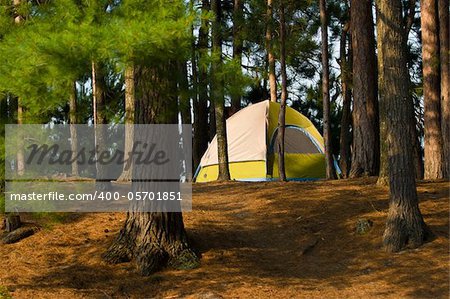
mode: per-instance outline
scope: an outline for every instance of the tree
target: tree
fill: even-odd
[[[386,109],[385,120],[387,136],[390,204],[386,226],[383,237],[384,248],[389,252],[396,252],[402,250],[405,246],[416,247],[420,246],[429,234],[429,230],[425,224],[419,209],[416,186],[412,153],[410,149],[410,132],[408,107],[405,103],[409,90],[409,78],[407,73],[406,54],[406,37],[402,20],[402,4],[400,0],[377,0],[377,28],[379,43],[378,53],[379,85],[380,97],[384,102]]]
[[[124,152],[128,153],[132,151],[134,137],[133,134],[134,115],[135,107],[135,93],[134,66],[131,62],[125,69],[124,75],[125,79],[125,114],[124,118],[125,128],[125,137]],[[121,174],[117,180],[120,181],[131,181],[132,177],[132,165],[123,164],[124,166]]]
[[[437,17],[437,1],[433,0],[421,0],[421,20],[422,38],[423,80],[424,106],[424,127],[425,131],[424,144],[424,157],[425,161],[424,166],[424,179],[439,179],[445,177],[444,158],[441,125],[441,111],[439,60],[439,25]]]
[[[450,70],[449,55],[449,5],[447,0],[438,0],[439,24],[440,57],[441,97],[441,127],[443,139],[444,164],[445,163],[444,167],[445,171],[444,175],[448,178],[450,177],[450,101],[449,74]]]
[[[211,89],[213,98],[215,114],[216,134],[218,150],[218,165],[219,169],[218,180],[230,180],[230,176],[228,160],[228,150],[226,126],[225,105],[223,83],[223,79],[219,74],[222,63],[222,49],[221,16],[221,0],[211,0],[211,9],[214,14],[214,18],[212,22],[212,51],[214,59],[211,70],[213,83]]]
[[[270,95],[270,99],[273,103],[277,101],[277,86],[275,70],[275,58],[273,50],[273,34],[272,30],[273,24],[273,5],[272,0],[267,0],[266,25],[266,35],[265,35],[268,64],[269,76]]]
[[[351,39],[349,39],[348,50],[346,46],[348,38],[349,22],[346,22],[342,27],[340,42],[340,56],[339,63],[341,70],[341,75],[342,97],[343,101],[342,114],[340,125],[341,125],[340,132],[340,152],[339,150],[340,161],[339,165],[344,178],[348,177],[350,169],[350,159],[351,151],[350,147],[351,143],[351,134],[350,130],[351,122],[351,70],[352,53],[351,46]]]
[[[233,13],[233,57],[240,65],[242,64],[243,38],[242,34],[244,23],[243,8],[243,4],[244,4],[242,0],[234,0]],[[241,95],[238,93],[233,93],[231,96],[231,114],[233,114],[240,110],[241,106]]]
[[[135,258],[139,271],[144,275],[149,275],[167,265],[182,269],[197,267],[199,262],[198,257],[191,248],[184,226],[181,212],[164,213],[160,212],[143,212],[136,206],[130,211],[118,236],[103,257],[107,261],[111,263],[127,262]],[[171,91],[173,84],[171,76],[174,69],[171,62],[167,62],[162,66],[136,66],[136,124],[177,123],[176,98]],[[152,183],[144,180],[137,180],[132,183],[133,190],[138,191],[151,190]],[[152,171],[149,167],[134,168],[134,172],[145,177]],[[140,205],[137,201],[135,205]]]
[[[98,147],[100,152],[103,152],[107,150],[106,139],[106,129],[104,125],[107,124],[106,111],[106,87],[105,78],[106,74],[105,65],[101,62],[92,61],[92,83],[93,115],[95,134],[95,146]],[[101,190],[105,190],[110,188],[110,181],[105,179],[107,176],[104,168],[101,163],[96,162],[96,186]]]
[[[423,179],[423,158],[422,151],[418,129],[419,125],[416,119],[415,105],[415,99],[418,95],[414,95],[414,87],[413,85],[407,99],[408,114],[409,124],[412,129],[408,131],[412,134],[410,137],[410,142],[414,160],[416,179]],[[388,185],[388,157],[386,140],[387,138],[387,131],[385,121],[387,111],[383,99],[380,99],[380,169],[377,183],[381,185]],[[405,38],[407,41],[415,19],[415,10],[416,0],[410,0],[407,7],[403,8],[405,17],[403,21]],[[406,50],[409,58],[414,56],[409,47],[407,47]],[[411,79],[409,71],[408,72],[409,81],[412,85]],[[378,48],[382,47],[378,42]]]
[[[77,159],[74,159],[78,150],[78,138],[77,129],[75,124],[78,124],[77,107],[77,97],[76,82],[73,82],[69,85],[72,91],[69,97],[69,115],[70,133],[71,143],[72,159],[72,163],[71,167],[72,175],[76,177],[79,175],[78,164]]]
[[[278,150],[278,161],[279,181],[286,181],[285,165],[285,161],[284,157],[285,153],[285,121],[286,115],[287,85],[286,62],[286,52],[285,48],[286,38],[285,10],[284,5],[284,1],[282,0],[280,2],[280,52],[281,74],[282,86],[280,106],[279,116],[278,123]]]
[[[208,45],[208,33],[209,29],[207,20],[203,17],[201,20],[198,37],[197,47],[198,57],[198,98],[194,105],[194,140],[193,144],[194,164],[195,169],[199,165],[201,157],[206,150],[208,145],[208,103],[209,99],[208,94],[208,66],[204,59],[207,55]],[[202,0],[202,14],[206,14],[209,10],[209,0]]]
[[[334,170],[333,161],[331,141],[330,107],[329,82],[329,69],[328,46],[328,27],[327,18],[328,20],[326,4],[325,0],[319,0],[320,12],[321,28],[322,50],[322,89],[323,111],[323,135],[325,147],[326,175],[327,179],[335,179],[336,177]]]
[[[352,163],[350,173],[350,177],[358,177],[364,175],[377,175],[379,170],[379,117],[377,91],[377,72],[375,50],[374,30],[371,0],[351,1],[351,25],[353,57],[353,130]]]
[[[17,171],[18,175],[23,175],[24,173],[25,163],[25,159],[23,150],[23,146],[19,144],[19,147],[17,151]],[[17,124],[20,125],[24,123],[24,108],[21,100],[18,96],[17,99]],[[21,0],[13,0],[13,3],[15,11],[15,15],[14,20],[18,26],[21,22],[23,18],[19,12],[21,3]]]

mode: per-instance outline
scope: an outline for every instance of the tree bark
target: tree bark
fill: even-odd
[[[408,104],[409,83],[406,60],[406,37],[402,20],[402,5],[401,0],[377,0],[377,28],[379,43],[378,53],[379,57],[379,86],[380,94],[386,109],[383,115],[386,124],[388,156],[390,203],[386,227],[383,237],[384,248],[389,252],[398,252],[407,246],[412,247],[417,247],[421,245],[429,234],[428,228],[425,224],[419,209],[416,187],[412,153],[410,146],[411,127],[409,119]]]
[[[449,4],[448,0],[438,0],[439,22],[440,57],[441,93],[441,127],[443,139],[444,163],[444,177],[449,178],[450,176],[450,103],[449,74],[450,70],[449,57],[449,16]]]
[[[439,60],[439,32],[437,4],[437,0],[421,0],[421,18],[422,40],[423,80],[424,106],[424,158],[425,162],[424,179],[439,179],[444,177],[443,149],[441,125],[441,111]]]
[[[349,27],[349,23],[346,23],[342,28],[340,44],[340,62],[341,74],[342,96],[343,101],[342,114],[340,125],[340,168],[344,178],[348,178],[350,167],[350,159],[351,151],[350,147],[351,143],[351,134],[350,130],[351,122],[351,63],[352,56],[351,45],[351,39],[349,40],[347,52],[346,50],[346,46]]]
[[[273,51],[273,35],[272,31],[273,25],[273,0],[267,0],[267,4],[266,27],[266,34],[265,38],[268,63],[269,74],[268,75],[269,79],[270,95],[270,99],[273,103],[277,101],[277,86],[275,70],[275,57]]]
[[[282,0],[280,2],[280,52],[281,74],[282,86],[280,106],[279,116],[278,123],[278,131],[277,135],[278,141],[278,163],[279,181],[286,181],[285,164],[284,153],[285,155],[285,122],[286,112],[287,90],[286,58],[286,54],[285,45],[286,41],[285,14],[284,1]]]
[[[24,174],[25,168],[25,158],[23,149],[24,145],[22,141],[22,136],[18,136],[20,141],[18,145],[17,153],[16,158],[17,156],[17,174],[20,176]],[[18,96],[15,100],[15,101],[17,105],[17,123],[19,126],[24,123],[23,122],[23,114],[24,108],[21,103],[21,100]],[[18,8],[21,4],[21,0],[13,0],[13,4],[15,12],[14,22],[18,25],[22,20],[22,16],[18,12]],[[15,216],[17,217],[19,223],[21,222],[20,220],[20,216],[19,214]],[[9,219],[10,215],[8,215],[7,220]]]
[[[23,149],[23,144],[20,143],[18,146],[17,153],[16,158],[17,156],[17,174],[20,176],[24,174],[25,168],[25,159]],[[17,124],[19,125],[23,124],[23,120],[24,116],[23,117],[24,108],[22,105],[21,100],[18,96],[17,99]],[[21,0],[13,0],[13,4],[15,11],[14,23],[18,24],[23,20],[22,16],[18,13],[18,8],[21,4]],[[23,138],[18,138],[21,139]]]
[[[133,147],[134,134],[134,122],[135,100],[135,91],[134,66],[131,62],[125,69],[124,76],[125,74],[125,115],[124,119],[125,129],[125,137],[124,152],[127,153],[131,152]],[[124,166],[122,172],[117,181],[122,181],[124,182],[132,180],[132,164],[124,163]]]
[[[208,68],[202,60],[208,49],[208,22],[202,18],[199,33],[198,42],[197,46],[199,55],[198,64],[198,99],[194,106],[194,140],[193,144],[194,164],[194,169],[196,169],[200,163],[200,159],[207,149],[209,139],[208,132],[208,103],[209,99],[208,94]],[[202,13],[206,14],[209,10],[209,4],[208,0],[202,0]]]
[[[0,97],[0,165],[5,165],[5,124],[7,124],[9,119],[8,115],[9,109],[8,101],[8,97],[7,95],[3,97]],[[1,167],[0,172],[0,192],[4,193],[5,189],[5,167]],[[0,213],[4,213],[4,211],[0,209]]]
[[[93,106],[93,115],[95,135],[95,146],[101,152],[105,151],[106,135],[106,127],[101,125],[107,124],[106,113],[106,106],[105,91],[106,87],[104,69],[104,64],[92,61],[92,84]],[[105,169],[100,163],[96,163],[96,187],[100,190],[105,190],[110,188],[110,180],[105,180],[106,174]]]
[[[220,76],[219,72],[222,62],[222,51],[221,14],[221,0],[211,0],[211,9],[214,14],[214,17],[212,25],[212,49],[213,55],[218,55],[213,64],[211,69],[213,82],[212,91],[214,105],[216,129],[216,134],[218,150],[218,167],[219,169],[218,180],[230,180],[230,176],[228,160],[228,150],[226,124],[225,107],[223,80]]]
[[[187,61],[179,62],[180,73],[181,73],[179,82],[178,86],[179,92],[179,102],[178,102],[180,114],[181,114],[181,119],[183,124],[192,124],[191,115],[191,107],[190,102],[191,98],[189,95],[189,76],[188,72]],[[193,65],[194,68],[194,64]]]
[[[326,4],[325,0],[319,0],[321,27],[322,51],[322,89],[323,111],[323,133],[325,149],[326,173],[326,179],[335,179],[336,175],[334,169],[332,152],[331,137],[330,108],[329,81],[329,68],[328,45],[328,20]]]
[[[415,168],[416,179],[423,179],[423,157],[415,113],[415,102],[410,92],[408,95],[408,110],[411,130],[408,131],[413,135],[410,136],[411,140],[411,147]],[[385,186],[389,185],[388,172],[387,146],[386,142],[387,136],[385,121],[386,109],[382,99],[380,99],[380,169],[377,184]],[[405,39],[407,40],[414,18],[416,0],[410,0],[407,13],[405,13],[404,28]],[[408,81],[411,82],[411,81],[408,70]],[[408,47],[405,46],[405,51],[408,51]],[[378,43],[378,49],[382,46]]]
[[[351,1],[351,23],[353,58],[353,131],[352,164],[350,173],[350,177],[369,176],[378,174],[379,168],[380,143],[379,139],[379,113],[377,93],[377,68],[376,63],[374,29],[371,0]]]
[[[238,61],[240,67],[241,67],[242,61],[243,42],[242,31],[244,25],[243,8],[243,0],[234,0],[233,15],[233,58]],[[238,93],[232,93],[231,96],[231,115],[232,115],[241,109],[241,95]]]
[[[191,247],[184,227],[182,213],[144,212],[132,208],[128,213],[126,220],[119,234],[113,243],[103,255],[104,259],[111,263],[120,263],[135,260],[138,269],[142,275],[149,275],[166,266],[170,266],[179,269],[191,269],[199,266],[199,258]],[[136,123],[140,124],[177,123],[177,102],[173,92],[169,76],[174,71],[168,66],[148,67],[136,66],[135,78],[136,82]],[[148,190],[152,183],[144,180],[137,180],[132,183],[133,190],[140,191]],[[153,171],[147,167],[141,167],[138,171]],[[136,166],[133,171],[138,172]]]
[[[74,159],[78,152],[78,138],[77,129],[75,125],[78,124],[77,113],[77,97],[76,82],[73,82],[70,87],[71,91],[69,98],[69,118],[70,132],[71,142],[72,160],[74,160],[71,165],[71,174],[75,177],[79,176],[78,161]]]

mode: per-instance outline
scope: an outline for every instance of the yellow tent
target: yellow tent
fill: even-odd
[[[226,121],[227,127],[229,166],[231,178],[235,180],[246,181],[268,181],[278,178],[277,137],[278,116],[281,104],[268,101],[264,101],[249,106],[235,114]],[[285,153],[285,163],[286,175],[289,180],[311,180],[325,177],[325,163],[323,138],[308,118],[288,106],[286,112]],[[215,136],[203,156],[194,178],[198,182],[205,182],[217,180],[218,174],[217,140]]]

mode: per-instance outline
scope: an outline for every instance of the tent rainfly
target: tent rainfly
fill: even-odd
[[[266,100],[262,102],[248,106],[226,120],[227,131],[230,175],[232,179],[242,181],[269,181],[278,179],[277,129],[280,104]],[[323,138],[309,119],[292,108],[286,106],[285,155],[285,165],[286,175],[289,180],[312,180],[325,178],[325,162]],[[215,136],[201,160],[194,178],[196,182],[205,182],[217,180],[218,175],[218,159],[217,140]]]

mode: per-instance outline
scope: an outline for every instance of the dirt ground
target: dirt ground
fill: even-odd
[[[120,228],[126,215],[118,213],[74,214],[63,223],[45,227],[36,234],[16,244],[0,246],[0,286],[5,286],[13,298],[259,298],[449,298],[449,182],[420,182],[418,188],[420,206],[426,222],[435,234],[434,240],[417,249],[404,251],[398,254],[386,254],[380,246],[388,204],[387,190],[375,185],[375,179],[350,180],[304,183],[219,183],[194,185],[193,211],[183,214],[190,238],[202,254],[201,267],[194,270],[165,270],[148,277],[141,277],[135,272],[133,264],[106,265],[100,258]],[[354,232],[357,219],[373,220],[373,228],[362,236]]]

